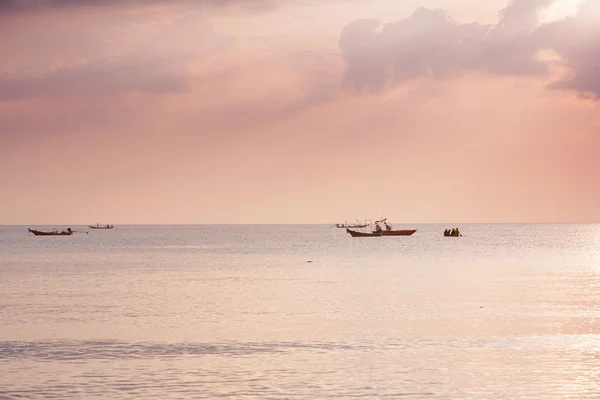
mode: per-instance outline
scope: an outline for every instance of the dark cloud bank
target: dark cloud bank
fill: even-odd
[[[214,6],[220,7],[239,6],[245,9],[258,11],[276,6],[282,0],[125,0],[26,0],[0,0],[0,14],[6,13],[25,12],[33,12],[50,9],[97,6],[117,6],[140,5],[151,5],[162,4],[167,5],[175,3],[185,4],[196,7],[207,6],[209,7]]]
[[[58,70],[35,77],[24,77],[17,79],[4,78],[0,77],[0,101],[21,99],[41,96],[100,95],[120,92],[135,91],[156,94],[185,93],[190,90],[186,80],[185,71],[183,65],[172,60],[130,57],[120,59],[115,62],[104,61],[72,68]]]
[[[587,0],[581,5],[577,16],[539,26],[538,11],[551,4],[554,0],[513,0],[499,15],[499,22],[494,25],[484,25],[476,23],[458,23],[442,10],[418,9],[409,18],[382,26],[377,20],[359,20],[348,25],[342,33],[339,44],[347,66],[343,80],[345,86],[352,89],[377,91],[424,76],[440,79],[460,75],[466,72],[475,71],[514,76],[538,76],[548,74],[549,63],[537,57],[539,50],[551,50],[558,54],[571,73],[561,81],[550,83],[549,88],[576,91],[582,95],[596,98],[600,97],[600,0]]]
[[[37,11],[43,9],[57,7],[90,6],[91,5],[115,5],[120,2],[117,0],[0,0],[0,13],[20,12],[29,11]]]

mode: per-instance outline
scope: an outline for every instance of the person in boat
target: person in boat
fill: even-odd
[[[445,229],[444,232],[444,236],[449,236],[449,229]]]
[[[460,233],[458,228],[455,228],[455,236],[462,236]]]
[[[391,231],[392,229],[390,225],[386,222],[385,223],[386,231]]]
[[[377,223],[376,222],[375,231],[377,232],[381,232],[382,230],[381,226]]]

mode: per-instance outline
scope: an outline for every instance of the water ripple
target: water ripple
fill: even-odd
[[[530,335],[510,337],[487,338],[445,338],[441,337],[423,338],[403,338],[372,341],[356,341],[351,343],[329,342],[287,342],[283,341],[265,342],[199,343],[184,342],[180,343],[136,342],[113,340],[84,340],[4,341],[0,342],[0,361],[14,359],[32,359],[46,361],[104,360],[119,360],[212,355],[241,357],[264,353],[286,353],[311,352],[318,353],[351,351],[376,353],[381,352],[422,350],[428,347],[435,348],[443,342],[446,349],[461,349],[467,351],[487,349],[492,350],[501,350],[508,349],[525,351],[560,349],[600,348],[600,335]]]

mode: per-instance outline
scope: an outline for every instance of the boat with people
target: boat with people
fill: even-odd
[[[73,232],[70,227],[65,230],[59,231],[55,229],[51,231],[41,231],[28,228],[29,232],[30,232],[37,236],[65,236],[72,235],[74,231]]]
[[[457,227],[452,229],[446,229],[444,232],[444,237],[462,237],[462,235]]]
[[[376,231],[370,232],[365,232],[357,231],[346,228],[346,232],[350,234],[353,237],[380,237],[382,236],[382,232],[374,232]]]
[[[391,224],[387,223],[387,218],[375,221],[375,232],[382,232],[382,236],[409,236],[415,233],[418,230],[414,229],[393,230]],[[385,226],[385,231],[381,226],[382,222]]]
[[[108,225],[110,224],[104,225],[99,225],[98,222],[96,226],[90,225],[88,225],[89,228],[94,229],[111,229],[115,226],[113,225]]]
[[[347,228],[346,227],[346,232],[355,237],[367,237],[390,236],[409,236],[413,234],[418,230],[414,229],[407,229],[393,230],[391,224],[387,223],[387,218],[382,218],[382,219],[375,221],[375,225],[374,229],[370,232],[366,231],[359,231]],[[358,227],[365,228],[372,225],[371,223],[367,224],[362,225]],[[381,224],[385,225],[385,229],[382,228]]]

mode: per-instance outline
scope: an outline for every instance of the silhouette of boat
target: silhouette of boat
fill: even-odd
[[[96,226],[90,225],[88,225],[89,228],[94,229],[113,229],[114,225],[108,225],[110,224],[104,225],[99,225],[97,224]]]
[[[375,222],[376,227],[376,231],[382,231],[384,236],[409,236],[415,233],[417,231],[412,229],[410,230],[407,229],[403,230],[393,230],[391,224],[388,225],[387,218],[383,218]],[[381,228],[380,224],[385,224],[385,229]]]
[[[351,229],[360,228],[366,228],[368,225],[367,221],[363,222],[365,223],[360,223],[360,222],[357,218],[357,223],[355,224],[348,224],[346,220],[343,224],[336,223],[335,227],[338,228],[353,228]]]
[[[379,231],[380,232],[363,232],[351,230],[347,228],[346,227],[346,232],[350,234],[353,237],[378,237],[382,236],[383,232]]]
[[[29,228],[28,227],[29,232],[30,232],[37,236],[67,236],[73,234],[73,231],[69,228],[60,232],[58,231],[45,231],[33,230]]]

